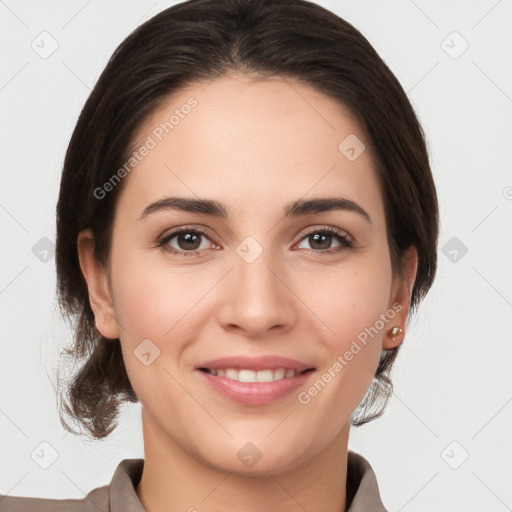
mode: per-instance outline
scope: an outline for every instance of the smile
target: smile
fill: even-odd
[[[207,368],[203,369],[200,369],[212,375],[229,379],[241,382],[272,382],[288,378],[292,378],[301,373],[305,373],[290,369],[281,368],[275,369],[265,369],[257,371],[246,369],[237,369],[233,368],[219,369],[214,369]]]
[[[310,380],[315,372],[315,367],[299,360],[276,355],[269,355],[254,357],[246,355],[232,356],[213,359],[201,363],[196,366],[196,374],[200,376],[205,384],[217,395],[221,396],[230,401],[248,406],[261,406],[268,405],[277,401],[287,399],[295,393]]]

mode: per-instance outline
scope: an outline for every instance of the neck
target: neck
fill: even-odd
[[[143,473],[136,488],[136,492],[146,512],[233,512],[242,510],[246,512],[261,512],[271,510],[278,512],[290,512],[300,510],[311,512],[344,512],[346,507],[347,451],[350,426],[346,424],[337,437],[312,459],[297,464],[284,471],[267,471],[262,474],[249,476],[231,471],[226,471],[212,466],[186,451],[173,441],[152,422],[145,419],[143,414],[143,423],[145,452]]]

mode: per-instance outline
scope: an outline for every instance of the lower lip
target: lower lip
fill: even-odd
[[[313,372],[309,371],[292,377],[270,382],[242,382],[224,377],[219,377],[203,371],[197,370],[214,390],[227,397],[235,402],[248,405],[265,405],[273,402],[288,395],[302,386]]]

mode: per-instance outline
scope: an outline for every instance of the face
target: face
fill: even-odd
[[[88,282],[97,326],[104,336],[120,339],[128,376],[143,406],[143,422],[162,447],[177,449],[208,465],[228,471],[279,472],[313,460],[346,436],[351,414],[362,399],[375,373],[382,347],[393,347],[387,332],[393,325],[405,326],[410,286],[393,276],[388,245],[383,199],[368,141],[348,110],[313,88],[280,78],[257,81],[239,74],[183,88],[139,127],[133,148],[149,148],[127,175],[116,206],[107,291],[104,273],[87,264],[85,251],[80,257]],[[259,453],[263,456],[252,468],[243,458]],[[292,204],[320,199],[309,208]],[[197,208],[201,201],[215,202]]]

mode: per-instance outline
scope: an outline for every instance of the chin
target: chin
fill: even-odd
[[[304,452],[298,453],[297,447],[304,448],[304,444],[298,443],[286,447],[281,443],[275,443],[268,440],[242,443],[235,440],[235,447],[220,446],[214,451],[210,449],[204,455],[203,462],[215,469],[251,477],[268,476],[268,473],[277,474],[287,471],[301,464],[308,455]]]

